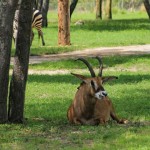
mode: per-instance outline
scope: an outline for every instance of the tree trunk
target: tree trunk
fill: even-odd
[[[43,3],[41,12],[42,12],[43,19],[42,26],[43,27],[48,27],[48,22],[47,15],[49,7],[49,0],[44,0]]]
[[[70,19],[75,9],[78,2],[78,0],[72,0],[70,7]]]
[[[37,9],[37,0],[34,0],[33,7],[35,9]]]
[[[102,19],[102,0],[96,0],[96,19]]]
[[[69,7],[69,0],[58,0],[58,44],[61,45],[70,45],[70,16],[69,12],[70,14]]]
[[[9,103],[8,114],[8,120],[13,123],[22,123],[23,121],[24,113],[24,109],[25,93],[26,85],[28,70],[29,55],[30,45],[30,41],[31,25],[32,15],[33,1],[29,0],[22,0],[21,6],[20,7],[19,18],[18,23],[19,23],[17,39],[15,56],[14,60],[14,64],[13,73],[10,85]]]
[[[144,1],[144,5],[148,15],[148,16],[150,20],[150,4],[149,0],[144,0],[143,3]]]
[[[106,19],[112,19],[112,0],[106,0]]]
[[[10,56],[12,40],[12,35],[13,21],[16,5],[17,7],[18,0],[10,0],[6,2],[0,2],[0,123],[5,123],[7,120],[7,100],[8,90],[9,74]]]
[[[37,8],[40,12],[42,10],[43,0],[37,0],[36,4],[37,2],[36,10]]]
[[[112,7],[112,0],[106,0],[106,10],[105,8],[106,12],[106,19],[112,19],[112,9],[111,11]]]

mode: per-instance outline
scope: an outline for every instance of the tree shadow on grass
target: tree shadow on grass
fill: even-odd
[[[53,76],[47,75],[29,75],[28,79],[28,83],[36,82],[39,83],[61,83],[59,84],[63,83],[76,84],[80,84],[81,81],[73,76],[74,75],[70,75],[66,74],[68,75],[51,75]],[[138,75],[126,75],[122,74],[124,75],[120,75],[118,80],[108,82],[108,84],[112,84],[110,85],[116,84],[114,85],[119,84],[132,84],[140,82],[144,80],[150,80],[150,74]]]
[[[146,54],[146,55],[125,56],[110,56],[102,57],[103,62],[104,66],[105,67],[109,68],[110,67],[115,67],[117,65],[123,65],[127,66],[128,63],[131,66],[133,66],[133,64],[141,64],[140,60],[141,61],[143,62],[143,67],[144,65],[144,61],[146,62],[146,66],[148,64],[150,56],[150,54]],[[39,67],[41,66],[43,68],[42,66],[45,66],[45,70],[48,70],[52,68],[52,69],[56,68],[56,70],[61,70],[66,69],[70,70],[71,69],[86,69],[88,70],[84,63],[80,61],[75,61],[77,58],[67,59],[66,57],[66,60],[58,60],[54,63],[50,62],[44,62],[41,64],[31,64],[31,69],[32,67],[36,68],[36,66]],[[94,58],[96,57],[86,57],[85,59],[87,59],[95,69],[97,68],[98,70],[99,65],[98,61]],[[79,58],[80,56],[77,57]],[[124,69],[123,66],[122,68]],[[104,71],[105,73],[105,70]]]
[[[146,81],[150,82],[150,75],[148,74],[144,75],[121,75],[119,80],[114,81],[107,83],[111,85],[111,86],[116,85],[124,85],[127,87],[123,88],[122,87],[122,91],[124,89],[126,90],[122,92],[125,93],[120,95],[122,95],[121,100],[117,100],[117,105],[121,106],[120,111],[126,107],[126,109],[127,113],[135,115],[144,115],[149,109],[150,111],[149,93],[149,89],[145,87],[144,89],[143,85],[139,90],[139,86],[137,87],[136,88],[137,83],[139,83],[143,81],[143,80]],[[65,115],[68,108],[73,97],[72,96],[69,100],[62,92],[62,96],[64,96],[60,99],[59,97],[53,98],[55,99],[51,101],[50,104],[46,104],[42,103],[42,104],[36,106],[27,104],[27,107],[34,112],[39,112],[40,112],[39,115],[42,114],[40,115],[44,114],[41,117],[44,117],[44,115],[45,110],[48,110],[45,112],[50,112],[50,114],[46,116],[51,116],[50,119],[52,116],[50,115],[54,113],[52,112],[55,112],[55,114],[60,116],[65,113]],[[70,75],[55,75],[51,76],[47,75],[31,75],[33,76],[29,76],[29,85],[31,82],[44,83],[52,83],[57,84],[59,83],[60,85],[64,83],[67,84],[77,84],[77,88],[80,83],[80,81],[72,76]],[[132,87],[128,89],[127,86],[128,85],[135,85],[135,88]],[[56,94],[58,90],[56,86],[55,88],[56,92]],[[38,107],[39,110],[38,111],[35,109]],[[45,90],[46,94],[48,91],[46,92],[46,88]]]
[[[108,67],[113,67],[117,65],[122,65],[127,64],[125,63],[131,64],[135,63],[136,64],[142,60],[148,61],[150,57],[150,54],[144,54],[146,55],[142,54],[144,55],[130,55],[126,56],[120,55],[112,56],[108,56],[102,57],[103,62],[104,66],[105,68],[105,66]],[[98,68],[99,64],[97,60],[96,61],[95,57],[90,58],[90,57],[88,58],[84,58],[86,59],[90,62],[92,66]],[[85,65],[86,64],[81,63],[83,62],[78,61],[75,63],[74,64],[75,66],[76,64],[75,68],[78,68],[76,67],[77,65],[79,69],[80,68],[86,68]],[[101,57],[100,55],[99,57]],[[138,49],[137,50],[138,52]]]
[[[85,24],[81,26],[72,26],[71,29],[72,31],[79,30],[77,29],[82,30],[99,31],[109,31],[113,32],[129,30],[149,30],[150,28],[149,24],[149,20],[147,19],[129,19],[127,20],[123,19],[121,20],[110,20],[96,21],[98,20],[90,21],[92,20],[88,21],[85,21]]]
[[[112,66],[128,63],[133,64],[131,63],[136,62],[136,63],[140,60],[145,60],[143,59],[148,60],[149,60],[150,56],[150,54],[146,54],[144,55],[136,55],[122,56],[113,56],[109,57],[111,56],[107,57],[109,56],[101,58],[103,59],[103,64],[109,67],[114,67]],[[138,49],[137,50],[138,52]]]
[[[139,130],[138,135],[142,134],[142,127],[146,127],[150,124],[148,121],[146,125],[144,120],[143,122],[134,118],[143,118],[149,116],[150,105],[149,96],[149,89],[139,89],[135,87],[135,89],[126,88],[126,90],[120,100],[114,99],[113,103],[115,104],[116,112],[119,116],[130,120],[130,124],[124,125],[120,125],[113,122],[105,126],[78,126],[69,124],[66,114],[67,114],[67,110],[72,100],[64,94],[62,98],[54,97],[54,100],[44,101],[38,102],[38,98],[36,104],[32,104],[26,103],[26,115],[28,119],[25,127],[32,130],[32,134],[24,133],[22,132],[21,136],[26,138],[30,138],[37,137],[47,138],[50,142],[56,140],[63,142],[67,142],[74,145],[81,145],[76,139],[82,140],[84,144],[88,139],[92,139],[92,141],[96,140],[100,142],[104,140],[108,140],[112,141],[115,139],[122,138],[124,134],[128,132],[132,129],[133,133]],[[74,85],[78,81],[69,75],[56,75],[54,76],[45,76],[38,76],[36,77],[31,75],[29,80],[33,82],[37,80],[46,80],[43,82],[50,82],[57,83],[64,82],[68,84],[70,83],[70,80]],[[124,84],[128,82],[132,84],[129,76],[123,76],[124,80],[123,79],[120,83],[119,80],[114,84]],[[143,80],[140,76],[140,79],[137,74],[135,77],[137,83]],[[148,74],[145,78],[149,78]],[[73,81],[70,79],[73,78]]]
[[[119,112],[124,111],[127,116],[127,117],[132,118],[139,116],[139,117],[149,115],[150,105],[149,98],[149,89],[141,87],[140,89],[136,87],[136,84],[142,82],[142,81],[146,81],[150,82],[150,74],[131,74],[131,75],[123,73],[119,77],[119,79],[108,83],[109,84],[113,86],[114,85],[135,85],[135,86],[134,90],[133,88],[129,89],[125,88],[126,90],[121,98],[121,100],[117,100],[117,105],[119,106],[118,110]],[[57,127],[64,126],[69,126],[66,115],[67,111],[68,108],[72,99],[72,97],[69,99],[65,97],[65,94],[63,98],[63,102],[58,98],[53,98],[56,99],[52,102],[44,104],[44,101],[43,103],[39,105],[35,105],[27,104],[26,105],[27,110],[33,110],[31,111],[27,112],[30,117],[29,121],[43,122],[44,124],[45,120],[51,126],[59,126]],[[65,75],[51,75],[53,76],[47,75],[29,75],[28,82],[32,84],[32,82],[43,83],[49,83],[64,84],[62,83],[77,85],[77,88],[80,83],[80,81],[73,76],[69,74]],[[137,59],[134,57],[127,57],[126,59],[121,61],[121,63],[125,63],[127,61],[133,61],[130,59]],[[116,61],[112,61],[112,65],[114,62],[114,64],[118,63],[118,60],[114,60]],[[148,56],[142,56],[142,58],[148,58]],[[105,62],[109,61],[106,58]],[[98,62],[93,62],[96,63]],[[46,93],[46,88],[45,91]]]
[[[26,104],[26,116],[28,116],[29,122],[35,122],[34,124],[30,124],[34,126],[35,126],[39,124],[48,125],[49,127],[51,126],[60,128],[64,126],[69,127],[70,125],[67,119],[67,111],[72,100],[67,98],[64,95],[64,100],[56,98],[55,101],[45,102],[47,103],[42,102],[42,103],[37,105],[33,104]],[[139,121],[140,124],[140,120],[138,121],[138,118],[147,118],[149,115],[150,107],[150,103],[149,98],[150,98],[148,94],[149,90],[139,89],[140,90],[135,89],[133,90],[126,90],[124,96],[122,96],[121,100],[117,100],[116,102],[113,102],[116,109],[116,114],[121,114],[124,116],[118,115],[120,116],[127,119],[132,123],[128,124],[131,126],[134,126],[134,121],[137,126]]]

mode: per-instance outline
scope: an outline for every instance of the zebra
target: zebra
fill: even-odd
[[[32,29],[34,28],[38,31],[38,36],[39,40],[41,36],[42,42],[43,47],[45,45],[42,29],[42,20],[43,20],[41,12],[38,10],[33,10],[32,21],[32,26],[31,24]],[[16,42],[18,30],[18,22],[19,14],[19,10],[16,10],[13,23],[13,38],[16,46]],[[34,38],[34,34],[33,30],[31,31],[31,35],[30,39],[31,45]]]
[[[38,32],[38,33],[39,40],[41,36],[42,42],[43,47],[45,45],[42,29],[42,23],[43,19],[42,14],[39,10],[34,10],[32,18],[32,28],[35,28]],[[32,41],[34,37],[34,33],[32,30],[31,38],[31,42]]]

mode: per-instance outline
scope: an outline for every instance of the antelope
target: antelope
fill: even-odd
[[[123,119],[119,119],[116,114],[111,101],[107,95],[107,93],[102,84],[110,80],[118,79],[118,77],[114,76],[109,76],[103,77],[102,74],[103,69],[103,65],[102,61],[100,57],[96,57],[99,63],[99,72],[97,77],[92,67],[88,61],[83,58],[79,58],[76,60],[79,60],[83,62],[88,68],[90,72],[91,76],[92,77],[86,77],[82,75],[78,74],[70,73],[73,75],[82,81],[82,82],[78,88],[73,101],[69,108],[67,113],[67,117],[70,123],[80,125],[95,125],[104,124],[109,121],[110,117],[118,123],[123,124],[127,123],[127,120]]]

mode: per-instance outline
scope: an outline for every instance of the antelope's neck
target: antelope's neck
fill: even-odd
[[[87,108],[90,109],[94,109],[94,107],[96,103],[97,99],[91,96],[87,95],[86,95],[84,99],[84,103],[85,103]]]

